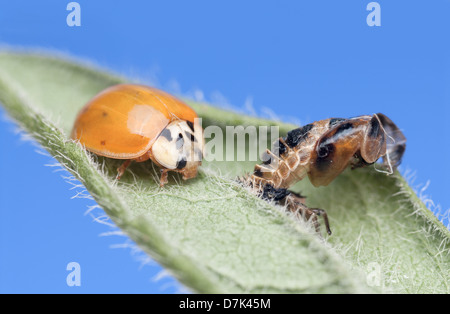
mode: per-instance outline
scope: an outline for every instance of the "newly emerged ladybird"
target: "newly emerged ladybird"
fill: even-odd
[[[203,153],[203,130],[199,123],[195,111],[182,101],[171,95],[158,89],[142,85],[120,84],[108,88],[100,93],[84,106],[77,117],[71,134],[71,138],[78,141],[88,150],[98,155],[115,159],[126,160],[118,170],[118,180],[132,161],[142,162],[150,159],[161,168],[160,186],[166,185],[169,171],[179,172],[185,180],[196,177],[198,168],[201,164]]]
[[[265,199],[287,206],[287,209],[308,219],[312,219],[317,229],[318,226],[317,216],[324,216],[327,232],[331,234],[326,212],[322,209],[307,207],[304,203],[304,197],[287,189],[307,176],[314,186],[324,186],[330,183],[349,166],[353,169],[375,163],[379,158],[383,157],[383,164],[391,173],[400,163],[406,147],[406,138],[394,123],[385,115],[380,113],[372,115],[366,115],[348,119],[336,118],[321,120],[290,131],[286,137],[278,139],[273,145],[272,150],[267,150],[262,157],[263,163],[255,166],[254,172],[249,176],[240,179],[240,181],[252,187],[258,195]]]

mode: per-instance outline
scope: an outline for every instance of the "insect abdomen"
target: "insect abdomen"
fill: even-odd
[[[275,141],[271,150],[267,150],[262,157],[263,163],[260,165],[256,165],[253,173],[250,178],[254,183],[265,184],[269,184],[276,188],[288,188],[305,177],[309,170],[310,153],[314,148],[316,142],[323,132],[329,129],[329,124],[330,118],[292,130],[288,133],[286,137],[282,137]]]

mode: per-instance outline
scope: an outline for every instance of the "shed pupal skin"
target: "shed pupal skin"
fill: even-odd
[[[322,209],[308,207],[304,204],[305,198],[301,195],[288,190],[292,185],[308,176],[314,186],[325,186],[330,183],[349,166],[353,169],[366,166],[375,163],[381,156],[383,160],[383,165],[391,174],[399,164],[406,147],[406,138],[394,123],[384,115],[380,113],[372,115],[366,115],[348,119],[336,118],[321,120],[290,131],[286,137],[280,138],[273,143],[272,150],[268,150],[262,155],[263,164],[255,166],[254,172],[238,180],[244,184],[251,187],[257,195],[264,199],[286,206],[288,210],[313,221],[317,231],[320,231],[317,216],[323,216],[328,234],[331,233],[326,212]]]

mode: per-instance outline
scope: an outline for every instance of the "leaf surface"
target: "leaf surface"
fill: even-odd
[[[75,116],[83,105],[101,90],[111,85],[131,81],[74,61],[44,55],[3,51],[0,55],[0,101],[12,117],[82,183],[110,218],[146,252],[165,267],[186,286],[196,292],[211,293],[265,292],[270,293],[353,293],[376,292],[425,293],[449,293],[449,232],[422,203],[399,173],[389,176],[378,172],[372,167],[345,172],[327,187],[315,188],[305,179],[293,188],[307,196],[307,206],[327,209],[334,235],[323,239],[313,232],[310,226],[284,213],[280,207],[264,202],[234,182],[234,178],[252,170],[255,162],[237,162],[217,161],[205,162],[197,178],[185,182],[177,175],[171,175],[169,184],[163,188],[158,187],[158,171],[149,163],[135,163],[119,182],[113,181],[119,161],[93,156],[68,138]],[[207,105],[189,102],[203,120],[203,126],[216,125],[223,129],[227,126],[280,126],[280,136],[295,126],[246,116]]]

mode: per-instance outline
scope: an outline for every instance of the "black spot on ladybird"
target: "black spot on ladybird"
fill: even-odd
[[[186,165],[187,164],[187,160],[186,157],[182,156],[177,162],[176,168],[179,170],[183,169]]]
[[[108,115],[108,113],[104,111],[103,110],[102,115],[103,117],[107,117]]]
[[[285,140],[286,144],[291,148],[293,148],[297,146],[303,142],[307,137],[309,132],[314,126],[313,124],[309,124],[302,127],[293,130],[289,132],[288,132],[287,136]]]
[[[99,143],[104,146],[105,144],[106,146],[106,141],[104,140]]]
[[[164,137],[170,142],[174,139],[172,138],[170,130],[166,128],[167,129],[165,129],[161,132],[160,136]]]
[[[194,131],[194,124],[190,121],[186,121],[187,124],[192,131],[193,133]]]
[[[189,139],[190,137],[191,142],[197,142],[196,138],[195,138],[194,134],[190,133],[186,131],[185,130],[185,134]]]
[[[178,135],[178,139],[176,141],[176,149],[181,149],[183,147],[184,143],[184,139],[182,134],[180,132]]]

